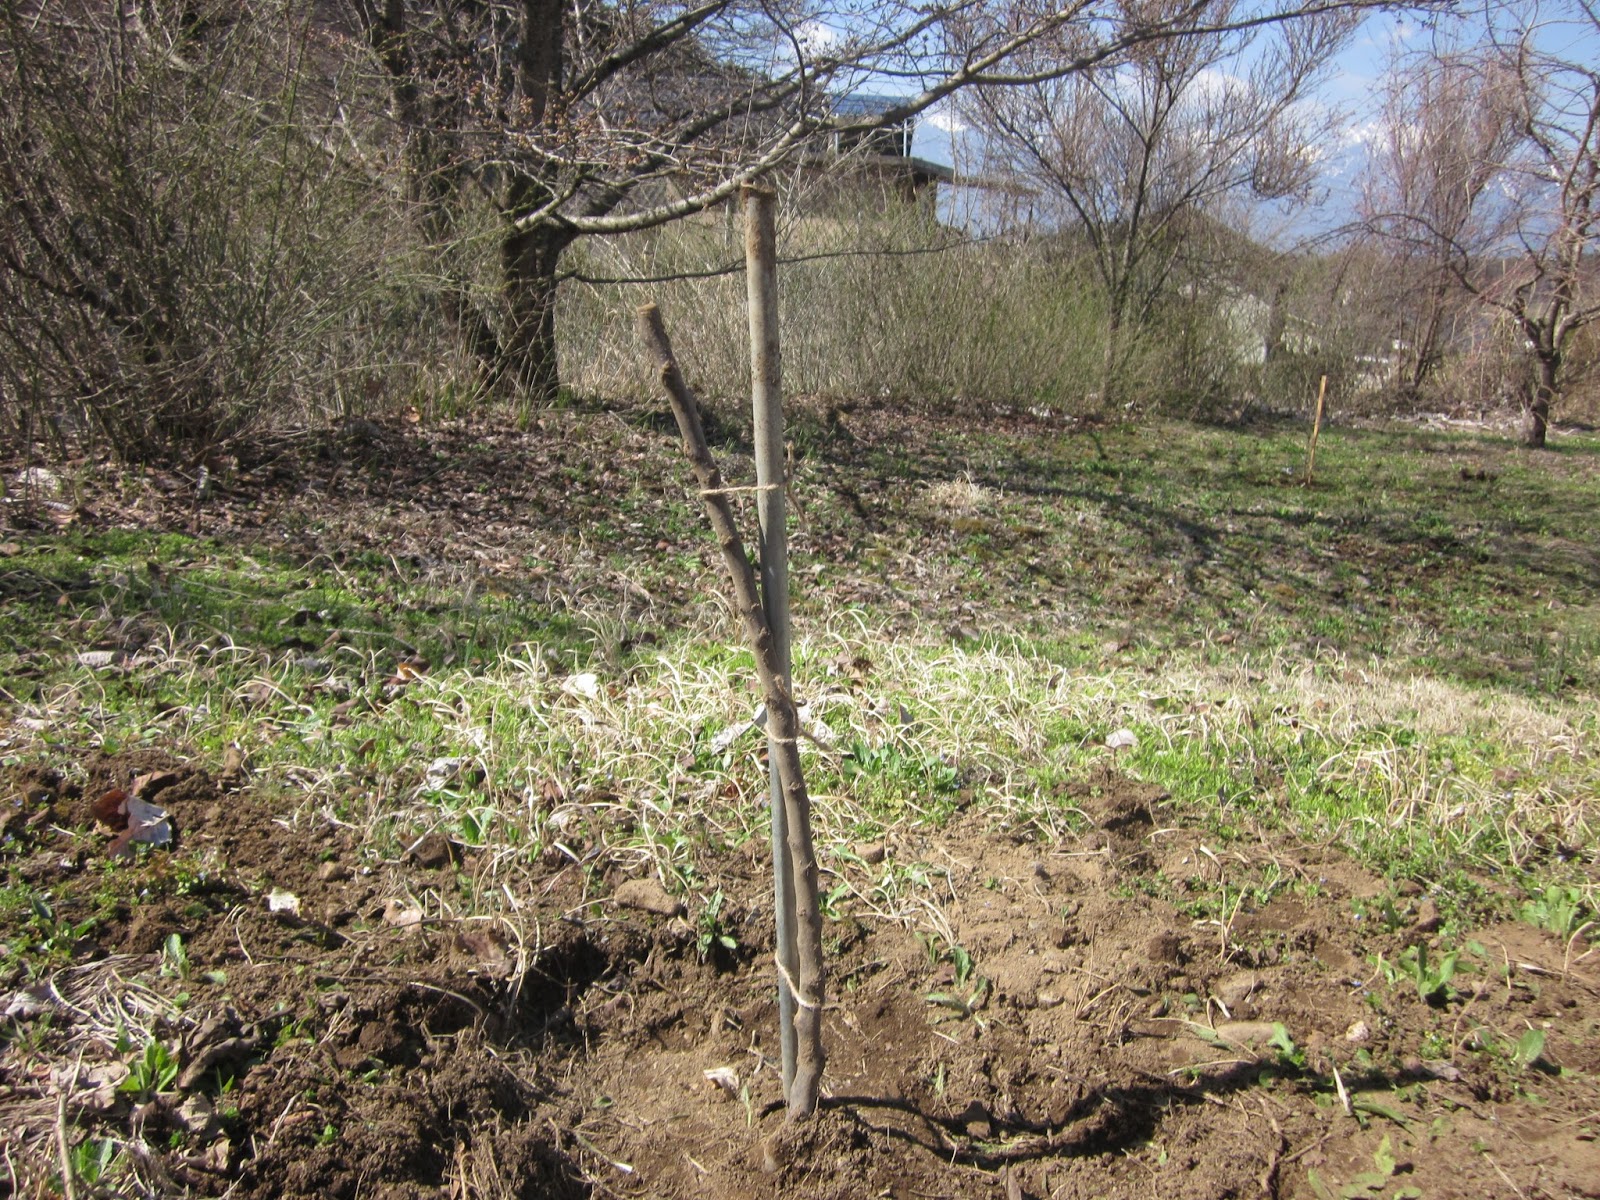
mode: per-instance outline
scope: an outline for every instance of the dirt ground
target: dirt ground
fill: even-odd
[[[1047,848],[993,832],[971,815],[824,863],[825,883],[849,879],[860,895],[831,922],[825,1108],[813,1122],[787,1127],[778,1100],[768,866],[755,846],[701,866],[726,893],[711,940],[704,912],[679,912],[646,882],[632,885],[601,843],[499,878],[516,918],[436,920],[437,902],[492,866],[435,837],[379,868],[352,869],[351,831],[298,819],[219,763],[184,763],[147,751],[120,758],[84,757],[87,785],[12,770],[0,779],[13,876],[55,891],[63,921],[92,906],[96,874],[141,871],[138,902],[119,906],[61,970],[31,986],[12,978],[0,999],[16,1029],[0,1057],[0,1128],[16,1190],[43,1196],[65,1123],[148,1147],[134,1167],[157,1193],[251,1197],[1214,1197],[1600,1196],[1600,969],[1551,936],[1519,923],[1471,931],[1485,959],[1432,1005],[1373,965],[1433,940],[1439,920],[1427,896],[1404,895],[1329,849],[1270,841],[1217,853],[1163,795],[1106,770],[1061,798],[1091,818],[1088,833]],[[69,835],[104,791],[153,775],[182,856],[161,849],[102,867],[103,847]],[[1218,917],[1197,916],[1147,894],[1160,875],[1206,893],[1208,882],[1262,876],[1290,880],[1259,906],[1245,887]],[[143,1094],[125,1085],[138,1051],[118,1031],[139,1026],[175,1050],[176,1076]],[[886,880],[931,877],[921,933],[872,912]],[[1525,1063],[1510,1049],[1529,1028],[1546,1033],[1537,1058]],[[173,876],[173,861],[214,864]]]

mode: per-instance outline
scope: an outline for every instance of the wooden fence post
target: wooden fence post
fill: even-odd
[[[783,432],[775,231],[775,194],[769,189],[749,185],[743,189],[754,452],[757,478],[758,554],[763,606],[784,688],[791,688],[791,646],[788,591]],[[798,969],[795,939],[795,900],[786,815],[771,720],[767,726],[777,959],[782,967],[778,984],[781,1061],[784,1092],[787,1098],[794,1079],[796,1046],[793,994],[790,985]]]
[[[1308,453],[1304,484],[1308,487],[1312,486],[1315,455],[1323,417],[1328,378],[1325,373],[1321,377],[1314,415],[1314,420],[1308,444]]]

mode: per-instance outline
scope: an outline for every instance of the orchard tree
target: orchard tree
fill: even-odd
[[[1566,383],[1567,352],[1574,334],[1600,316],[1600,286],[1593,259],[1600,222],[1600,69],[1589,52],[1600,35],[1600,4],[1595,0],[1560,0],[1552,4],[1529,4],[1495,11],[1479,46],[1412,65],[1392,85],[1404,98],[1393,114],[1384,202],[1374,208],[1377,228],[1434,267],[1447,269],[1467,294],[1508,318],[1520,335],[1530,368],[1526,381],[1515,381],[1525,407],[1524,442],[1534,449],[1545,446],[1550,414]]]
[[[1304,195],[1313,183],[1318,145],[1331,125],[1326,111],[1306,101],[1327,63],[1356,25],[1355,13],[1323,10],[1290,22],[1259,25],[1245,6],[1230,0],[1201,5],[1179,0],[1114,0],[1107,21],[1115,28],[1159,27],[1166,37],[1139,40],[1124,53],[1018,86],[974,89],[967,104],[985,135],[992,171],[1036,192],[1045,216],[1082,237],[1105,301],[1104,388],[1109,400],[1120,368],[1169,284],[1196,219],[1238,199],[1281,200]],[[1083,31],[1070,24],[1044,32],[1023,51],[1019,61],[1030,66],[1072,60]]]
[[[344,0],[393,87],[393,115],[406,137],[412,196],[431,236],[447,236],[469,194],[490,196],[499,222],[500,292],[496,311],[465,314],[472,342],[487,361],[535,397],[550,397],[559,385],[554,318],[563,257],[579,239],[651,228],[705,210],[820,141],[906,120],[970,86],[1017,87],[1036,97],[1100,96],[1102,114],[1146,131],[1145,169],[1175,170],[1188,184],[1151,183],[1131,240],[1116,232],[1107,267],[1120,298],[1142,274],[1141,251],[1174,225],[1174,212],[1238,186],[1284,195],[1307,178],[1296,99],[1367,0],[1123,0],[1109,8],[1089,0],[1042,4],[1032,0],[688,0]],[[1259,71],[1206,92],[1207,70],[1276,25],[1286,31]],[[868,113],[838,101],[864,88],[904,98]],[[445,300],[459,319],[465,289],[450,285]],[[1125,77],[1151,94],[1139,100],[1116,83]],[[1119,320],[1138,306],[1119,298]]]
[[[1508,73],[1514,81],[1513,112],[1524,142],[1507,167],[1507,188],[1518,200],[1509,236],[1514,257],[1504,271],[1480,280],[1475,289],[1486,301],[1509,315],[1526,338],[1535,369],[1523,440],[1533,449],[1545,446],[1550,413],[1565,383],[1566,353],[1573,335],[1600,316],[1600,287],[1593,255],[1600,229],[1600,68],[1591,54],[1600,33],[1600,5],[1594,0],[1572,0],[1556,9],[1527,9],[1509,37],[1496,37],[1485,66]]]

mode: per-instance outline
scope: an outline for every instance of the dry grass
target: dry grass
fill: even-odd
[[[1279,656],[1216,666],[1198,652],[1174,654],[1157,677],[1137,663],[1064,668],[1019,641],[957,648],[930,628],[906,637],[845,610],[797,636],[796,677],[809,735],[802,754],[815,794],[818,843],[835,851],[914,823],[944,820],[961,790],[993,825],[1049,838],[1077,820],[1058,788],[1099,760],[1166,787],[1189,809],[1285,825],[1313,839],[1344,842],[1381,868],[1428,873],[1456,864],[1548,870],[1551,841],[1581,847],[1600,831],[1596,718],[1586,706],[1489,693],[1442,681]],[[405,720],[379,712],[306,739],[309,762],[282,762],[268,776],[305,797],[320,816],[365,829],[370,854],[390,858],[434,828],[485,848],[479,888],[470,899],[436,897],[442,913],[494,912],[503,902],[495,879],[552,846],[577,862],[603,858],[655,874],[672,890],[710,888],[695,867],[700,845],[765,838],[766,773],[748,656],[722,634],[620,670],[573,670],[530,644],[481,672],[438,671],[407,684]],[[388,765],[354,805],[349,746],[372,739],[369,759]],[[1126,728],[1139,742],[1132,750],[1108,750],[1106,736]],[[295,713],[286,705],[277,720],[294,729]]]

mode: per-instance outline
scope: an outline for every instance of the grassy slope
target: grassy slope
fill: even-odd
[[[1063,790],[1109,752],[1108,734],[1132,732],[1119,767],[1169,788],[1227,838],[1284,821],[1314,839],[1342,839],[1378,868],[1431,883],[1456,905],[1482,905],[1487,875],[1524,887],[1595,878],[1600,602],[1591,515],[1600,508],[1600,438],[1572,436],[1540,456],[1478,432],[1330,430],[1321,444],[1316,487],[1298,487],[1304,431],[1290,426],[1232,430],[1186,426],[1070,428],[992,412],[979,420],[860,409],[833,423],[803,405],[795,410],[797,678],[818,738],[807,750],[823,845],[847,845],[897,824],[972,806],[1025,835],[1046,837],[1078,820]],[[495,864],[598,842],[655,862],[668,886],[707,895],[716,885],[696,867],[700,847],[763,836],[764,776],[746,656],[709,590],[718,582],[672,446],[646,413],[551,413],[539,433],[435,437],[366,460],[297,466],[288,482],[235,481],[231,497],[184,521],[153,481],[79,473],[83,512],[66,532],[13,531],[0,566],[0,756],[72,769],[86,747],[172,746],[216,765],[230,741],[248,751],[258,782],[283,788],[287,801],[364,829],[370,856],[390,857],[430,828],[494,850]],[[42,963],[25,936],[8,941],[8,958]],[[27,911],[26,884],[7,888],[5,910]],[[468,910],[500,903],[487,887],[461,898]],[[749,462],[728,444],[736,477]]]

